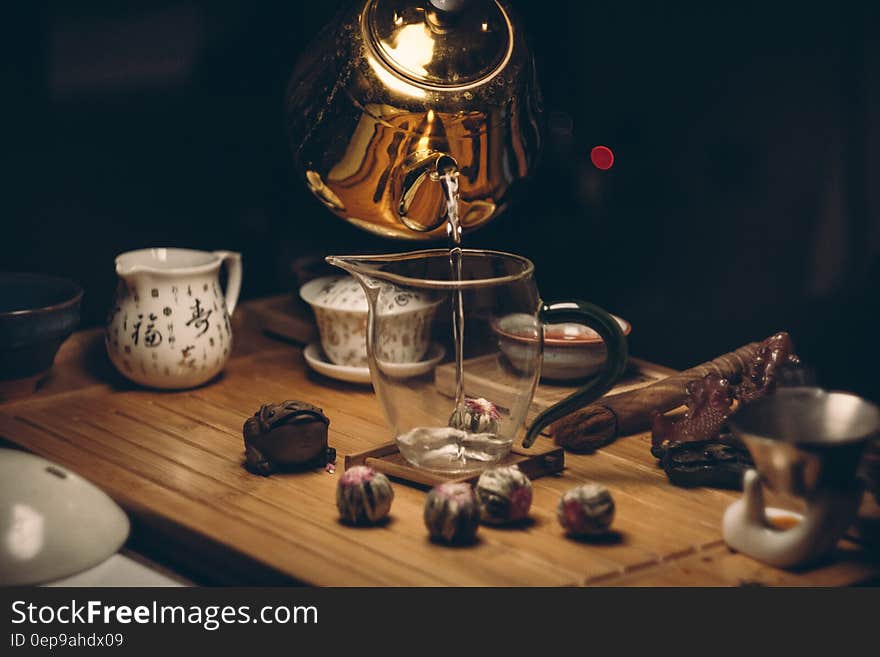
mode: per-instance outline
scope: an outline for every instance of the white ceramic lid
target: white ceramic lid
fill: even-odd
[[[332,310],[367,313],[368,303],[363,289],[356,279],[347,275],[320,277],[309,282],[300,289],[300,296],[313,307]],[[420,292],[403,289],[383,281],[374,281],[380,286],[379,303],[379,315],[395,314],[414,311],[434,306],[440,302]]]
[[[4,585],[32,585],[70,576],[98,565],[118,551],[128,537],[129,523],[127,516],[112,499],[94,485],[69,470],[35,455],[13,449],[0,449],[0,543],[0,582]]]
[[[368,303],[364,292],[361,286],[352,276],[341,275],[321,277],[308,282],[300,289],[300,296],[309,304],[316,307],[337,310],[366,313],[368,309]]]

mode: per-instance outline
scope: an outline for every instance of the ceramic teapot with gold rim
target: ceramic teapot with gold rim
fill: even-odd
[[[541,108],[533,60],[521,26],[505,2],[498,0],[365,0],[344,11],[317,36],[295,68],[286,95],[286,121],[293,154],[307,186],[322,203],[339,216],[373,233],[405,239],[431,239],[445,235],[446,207],[438,173],[452,165],[459,173],[461,226],[466,230],[486,223],[504,210],[515,187],[533,169],[540,145],[539,121]]]

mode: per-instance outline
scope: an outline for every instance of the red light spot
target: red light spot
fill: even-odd
[[[611,168],[614,162],[614,155],[610,148],[603,146],[595,146],[591,151],[591,160],[595,167],[601,170],[607,170]]]

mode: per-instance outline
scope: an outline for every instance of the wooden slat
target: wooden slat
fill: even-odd
[[[821,587],[854,585],[865,582],[877,583],[877,560],[848,541],[841,541],[837,549],[824,563],[810,569],[789,571],[772,568],[741,554],[735,552],[723,545],[716,545],[681,558],[659,563],[618,576],[589,578],[585,580],[584,585],[625,586],[799,586]]]

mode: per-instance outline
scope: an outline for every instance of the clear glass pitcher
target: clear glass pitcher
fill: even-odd
[[[461,277],[453,276],[449,250],[437,249],[380,256],[328,256],[326,261],[349,272],[360,282],[368,298],[367,351],[373,385],[400,453],[413,464],[431,470],[450,473],[474,472],[504,461],[524,426],[541,371],[545,324],[574,322],[592,327],[605,344],[607,354],[599,372],[579,390],[537,416],[525,434],[524,445],[529,447],[543,427],[605,393],[623,372],[627,358],[627,342],[617,321],[603,309],[580,300],[546,304],[541,301],[534,276],[534,265],[526,258],[506,253],[466,249],[461,251]],[[423,338],[427,332],[431,346],[418,363],[384,360],[379,354],[388,353],[388,345],[406,344]],[[420,323],[394,322],[407,298],[427,300],[438,308]],[[462,350],[462,376],[457,375],[455,354],[457,346]],[[461,307],[463,322],[458,322],[454,308]]]

